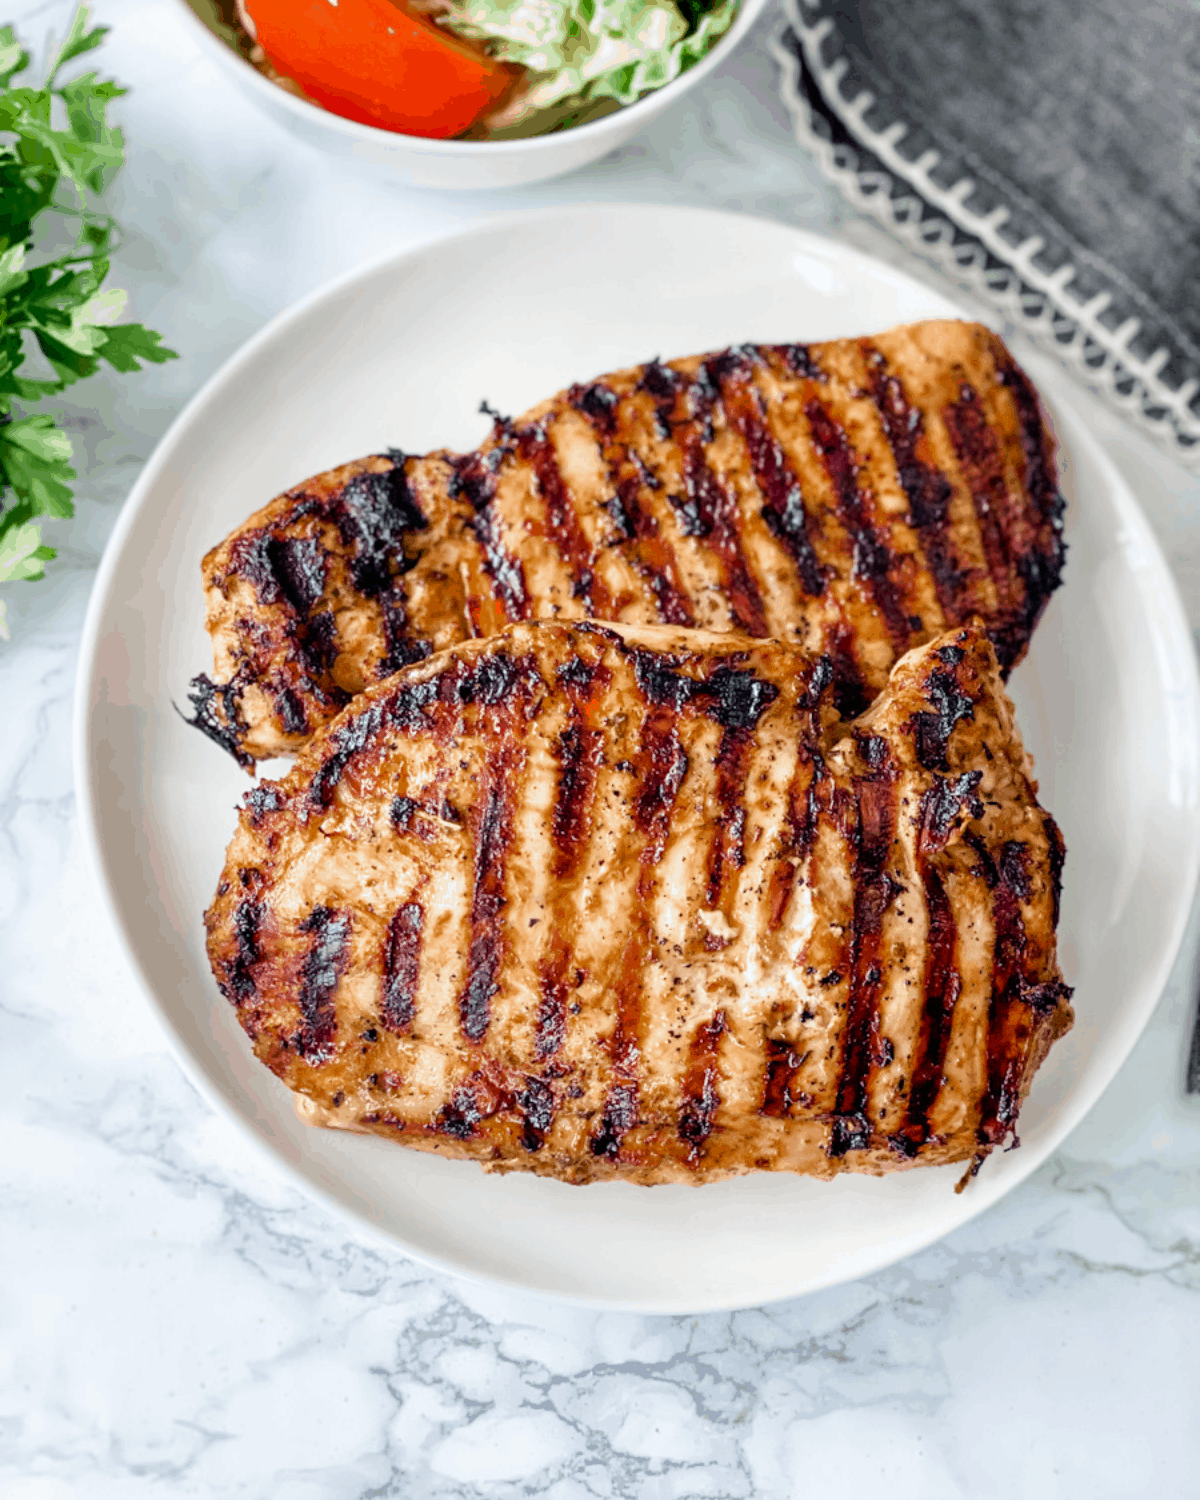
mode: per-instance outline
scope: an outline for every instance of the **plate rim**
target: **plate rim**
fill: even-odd
[[[176,447],[211,400],[266,348],[325,302],[391,268],[397,271],[436,248],[488,238],[498,232],[583,215],[699,218],[750,225],[790,237],[798,249],[828,255],[831,249],[929,291],[970,319],[971,311],[915,274],[844,241],[763,216],[691,205],[606,202],[559,205],[494,214],[400,250],[388,251],[323,282],[273,316],[210,375],[169,424],[130,489],[107,542],[90,593],[78,652],[72,727],[73,773],[85,859],[95,891],[134,983],[160,1025],[175,1059],[203,1099],[228,1122],[264,1165],[357,1234],[365,1234],[426,1267],[482,1285],[497,1286],[575,1307],[666,1316],[736,1310],[768,1305],[864,1278],[919,1252],[974,1220],[1029,1178],[1063,1145],[1100,1101],[1136,1046],[1160,1001],[1183,940],[1200,876],[1200,826],[1192,818],[1179,899],[1168,940],[1161,945],[1139,1014],[1131,1018],[1128,1038],[1082,1093],[1070,1094],[1046,1140],[1022,1149],[1019,1172],[993,1196],[980,1195],[976,1206],[956,1223],[909,1236],[846,1273],[834,1265],[799,1286],[741,1298],[727,1290],[704,1299],[629,1299],[539,1286],[517,1275],[413,1247],[317,1182],[258,1131],[194,1056],[146,971],[131,935],[104,848],[94,787],[92,757],[99,645],[113,580],[128,541]],[[1191,728],[1200,744],[1200,665],[1192,648],[1191,629],[1174,574],[1135,493],[1100,442],[1093,437],[1079,408],[1080,399],[1049,365],[1052,415],[1070,453],[1082,445],[1119,498],[1118,507],[1156,573],[1156,619],[1164,625],[1173,648],[1167,660],[1175,670]],[[1193,801],[1196,796],[1196,758],[1193,754]]]

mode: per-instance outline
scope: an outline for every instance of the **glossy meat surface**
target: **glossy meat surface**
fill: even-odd
[[[428,653],[528,618],[583,618],[696,627],[779,639],[831,657],[843,714],[865,709],[903,651],[975,616],[984,619],[1005,671],[1019,659],[1062,570],[1063,550],[1054,448],[1035,393],[998,338],[977,324],[929,321],[877,336],[812,345],[756,346],[629,369],[567,390],[518,419],[497,419],[490,440],[471,454],[378,455],[310,479],[263,508],[205,558],[203,571],[216,674],[192,684],[197,723],[243,760],[296,750],[363,688]]]
[[[262,1060],[291,1088],[309,1122],[381,1134],[406,1145],[582,1183],[600,1179],[701,1182],[753,1170],[884,1172],[923,1163],[977,1162],[1015,1130],[1019,1105],[1046,1050],[1072,1019],[1054,948],[1063,842],[1039,803],[989,642],[965,628],[905,655],[871,710],[852,724],[837,719],[830,661],[778,643],[673,628],[539,622],[446,650],[372,688],[308,745],[287,777],[248,792],[207,925],[213,970]]]

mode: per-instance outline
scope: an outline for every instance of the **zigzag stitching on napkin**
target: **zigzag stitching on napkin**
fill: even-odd
[[[895,148],[910,127],[899,119],[877,132],[864,121],[876,98],[867,90],[849,102],[839,89],[848,64],[844,58],[825,64],[820,46],[835,24],[827,15],[810,25],[801,13],[802,0],[784,0],[790,26],[776,35],[772,47],[785,79],[784,100],[793,118],[796,137],[816,158],[823,171],[856,207],[871,214],[901,241],[1017,321],[1036,343],[1074,368],[1077,374],[1189,468],[1200,469],[1200,415],[1192,407],[1200,382],[1192,378],[1173,390],[1158,376],[1171,354],[1162,346],[1141,360],[1128,347],[1142,325],[1131,316],[1113,331],[1099,320],[1112,298],[1104,291],[1082,304],[1066,290],[1076,273],[1070,261],[1047,273],[1033,265],[1045,242],[1034,235],[1015,248],[998,233],[1010,211],[1001,204],[982,217],[964,206],[975,185],[966,177],[947,189],[937,186],[930,174],[939,157],[932,150],[910,163]],[[803,50],[803,64],[825,99],[834,101],[865,147],[896,176],[863,165],[856,150],[829,139],[826,122],[815,117],[805,98],[801,60],[787,39],[794,33]]]

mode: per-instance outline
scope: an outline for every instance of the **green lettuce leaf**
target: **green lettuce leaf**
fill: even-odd
[[[737,12],[738,0],[723,0],[696,18],[693,27],[675,0],[457,0],[453,11],[438,18],[441,24],[463,37],[486,41],[497,59],[522,66],[533,75],[511,111],[506,111],[502,123],[508,127],[545,110],[558,110],[568,103],[582,107],[606,100],[623,106],[672,81],[705,55],[730,27]]]

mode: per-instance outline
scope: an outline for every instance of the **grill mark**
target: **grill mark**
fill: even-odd
[[[636,453],[615,441],[619,398],[616,392],[600,381],[587,388],[573,387],[569,395],[574,407],[591,422],[607,470],[612,497],[606,506],[623,539],[636,543],[626,554],[630,564],[649,586],[662,622],[690,627],[695,625],[694,615],[679,578],[676,559],[658,534],[657,523],[641,501],[641,490],[652,486],[650,474]]]
[[[346,484],[330,506],[330,515],[338,528],[344,544],[351,548],[351,571],[355,588],[364,595],[377,596],[391,585],[394,568],[405,572],[404,539],[409,532],[426,529],[428,523],[414,499],[406,480],[404,454],[392,453],[393,468],[385,472],[360,474]]]
[[[703,1154],[704,1145],[712,1131],[715,1116],[720,1104],[718,1058],[721,1037],[727,1029],[725,1010],[717,1010],[709,1022],[695,1029],[689,1044],[687,1064],[682,1085],[683,1102],[680,1110],[678,1126],[679,1136],[687,1147],[687,1161],[690,1166],[697,1166]]]
[[[922,795],[918,816],[919,827],[917,845],[919,859],[939,851],[946,846],[955,820],[965,807],[975,819],[983,816],[983,805],[976,795],[976,789],[982,777],[980,769],[960,774],[957,778],[935,776],[929,789]]]
[[[297,633],[298,646],[303,657],[310,669],[318,673],[326,673],[332,668],[338,654],[339,645],[336,618],[332,611],[325,610],[310,615],[305,625]],[[330,692],[337,693],[336,686],[331,684]]]
[[[762,638],[769,634],[763,602],[742,550],[735,500],[706,462],[705,446],[713,436],[712,414],[720,399],[720,388],[708,364],[702,365],[697,377],[690,382],[678,372],[653,361],[644,368],[641,386],[654,400],[659,436],[665,441],[674,441],[680,453],[684,495],[668,495],[683,535],[702,537],[719,562],[734,624],[749,634]],[[685,409],[682,415],[676,415],[682,397]]]
[[[418,902],[412,901],[400,906],[389,923],[383,959],[384,981],[381,1008],[381,1021],[391,1031],[401,1035],[411,1029],[420,974],[420,952],[425,911]]]
[[[710,909],[721,908],[727,917],[736,886],[730,874],[745,866],[746,783],[753,749],[752,733],[744,728],[723,730],[714,764],[714,799],[718,809],[707,859],[707,904]],[[723,941],[710,935],[706,940],[706,946],[717,948],[725,945]]]
[[[896,466],[899,481],[909,503],[910,521],[917,530],[943,612],[950,623],[957,623],[961,617],[962,595],[970,575],[960,564],[954,546],[949,514],[952,487],[945,475],[928,460],[922,412],[910,405],[899,378],[888,372],[887,362],[880,351],[865,341],[862,348],[870,371],[871,392]]]
[[[530,617],[530,605],[522,565],[505,549],[499,525],[492,508],[496,493],[498,471],[513,449],[512,437],[504,425],[498,422],[494,430],[499,440],[493,448],[456,457],[452,462],[454,472],[449,488],[450,497],[464,496],[475,512],[469,524],[480,545],[484,566],[492,580],[508,624]]]
[[[988,1017],[988,1086],[982,1103],[978,1136],[979,1144],[988,1148],[1002,1143],[1009,1131],[1015,1127],[1020,1101],[1024,1041],[1028,1035],[1028,1023],[1022,1011],[1028,992],[1045,988],[1031,985],[1022,973],[1022,961],[1028,944],[1020,902],[1029,895],[1026,847],[1012,840],[1003,845],[997,861],[979,838],[970,840],[979,859],[984,878],[991,891],[994,934],[992,983]]]
[[[788,790],[786,812],[779,859],[772,873],[767,896],[767,929],[774,932],[781,925],[796,888],[796,873],[800,863],[807,857],[815,838],[819,814],[818,791],[825,764],[817,751],[808,749],[798,736],[798,759]]]
[[[413,638],[408,634],[409,622],[403,595],[397,592],[381,600],[383,616],[384,652],[377,670],[380,678],[387,676],[430,655],[432,650],[432,643],[427,640]]]
[[[895,790],[896,770],[884,741],[865,736],[858,741],[870,774],[855,779],[858,812],[854,907],[849,962],[851,976],[843,1036],[842,1059],[835,1100],[828,1154],[837,1159],[851,1150],[866,1149],[871,1143],[871,1126],[867,1113],[868,1086],[878,1034],[878,1000],[882,985],[880,950],[883,915],[898,889],[885,868],[892,843],[896,819]]]
[[[1027,631],[1031,633],[1052,594],[1060,585],[1066,550],[1063,535],[1065,500],[1059,490],[1050,441],[1036,394],[1024,373],[1009,359],[997,359],[997,378],[1009,391],[1016,406],[1025,463],[1024,486],[1042,523],[1040,540],[1044,545],[1032,546],[1017,558],[1017,567],[1025,587],[1024,617]]]
[[[302,620],[306,620],[324,593],[328,560],[328,554],[318,537],[284,538],[272,537],[267,542],[265,551],[268,565],[282,595]]]
[[[796,1107],[805,1107],[811,1104],[811,1097],[806,1093],[793,1090],[803,1066],[811,1054],[810,1050],[801,1053],[785,1040],[776,1038],[767,1038],[767,1066],[763,1101],[759,1111],[762,1115],[774,1118],[789,1118]]]
[[[557,738],[556,753],[560,769],[550,827],[554,847],[553,868],[555,879],[549,908],[549,948],[539,967],[540,999],[535,1024],[535,1053],[541,1060],[558,1052],[565,1042],[567,1027],[567,972],[573,951],[562,934],[575,929],[572,881],[592,823],[591,816],[603,746],[603,731],[596,723],[611,676],[607,668],[575,656],[557,671],[558,682],[568,695],[571,704],[568,724]]]
[[[870,706],[873,696],[866,687],[853,649],[854,633],[846,621],[843,619],[826,627],[823,636],[823,650],[833,665],[834,683],[834,703],[840,717],[847,719],[856,718]]]
[[[564,482],[553,444],[543,425],[537,424],[519,430],[516,435],[519,454],[533,469],[546,510],[546,536],[557,549],[572,578],[572,596],[582,601],[586,615],[609,619],[614,611],[612,601],[604,582],[594,574],[595,555],[583,531],[576,505]]]
[[[1011,360],[999,358],[997,362],[997,379],[1011,394],[1016,405],[1026,463],[1025,486],[1042,518],[1053,523],[1060,518],[1065,507],[1065,501],[1059,490],[1053,461],[1048,452],[1048,437],[1036,393],[1022,370]]]
[[[834,491],[838,515],[854,543],[854,575],[864,579],[887,627],[894,648],[899,654],[906,649],[912,629],[889,571],[895,558],[884,535],[869,517],[858,481],[858,466],[846,432],[823,404],[814,398],[807,401],[804,408],[812,437]]]
[[[644,721],[635,763],[640,789],[634,800],[633,813],[635,824],[645,833],[629,933],[618,963],[615,989],[616,1023],[606,1043],[615,1079],[608,1092],[600,1125],[588,1141],[593,1155],[616,1159],[623,1137],[638,1121],[640,1034],[643,1011],[645,972],[653,953],[649,901],[654,882],[654,871],[664,852],[672,809],[690,764],[677,730],[679,709],[669,703],[652,701]]]
[[[555,1111],[554,1091],[545,1080],[529,1075],[525,1081],[526,1087],[513,1095],[513,1103],[522,1121],[522,1144],[527,1151],[534,1152],[540,1150],[552,1125]]]
[[[337,1019],[333,998],[349,958],[350,917],[348,913],[335,914],[330,908],[319,904],[300,925],[301,932],[314,934],[313,944],[301,963],[298,1001],[302,1024],[292,1041],[298,1053],[315,1067],[327,1062],[333,1057],[337,1026]]]
[[[753,383],[750,362],[746,358],[729,360],[720,370],[720,389],[725,411],[746,445],[757,486],[764,499],[762,518],[795,563],[800,584],[809,597],[818,598],[825,593],[827,572],[818,559],[811,540],[810,522],[800,482],[770,426],[761,395]]]
[[[307,800],[312,811],[327,808],[337,786],[353,758],[366,749],[374,738],[386,727],[393,727],[409,733],[429,727],[428,711],[437,704],[446,679],[454,673],[424,681],[403,683],[387,698],[373,702],[369,709],[356,715],[338,727],[330,737],[331,749],[312,778]]]
[[[974,717],[974,700],[962,691],[953,671],[936,668],[929,673],[924,685],[927,700],[932,704],[933,712],[917,711],[910,720],[918,758],[922,766],[930,770],[948,771],[948,752],[950,736],[960,721],[972,721]],[[955,652],[959,649],[950,647],[939,653],[944,660],[947,652]]]
[[[712,440],[714,408],[724,412],[717,372],[706,363],[688,390],[689,419],[677,434],[682,452],[682,468],[687,501],[694,509],[706,540],[722,565],[734,625],[756,638],[770,635],[764,603],[742,547],[740,518],[735,497],[708,465],[704,445]]]
[[[275,694],[273,704],[280,723],[288,734],[301,734],[308,731],[309,725],[302,699],[291,689],[285,687]]]
[[[966,382],[961,387],[959,400],[946,406],[942,412],[958,462],[966,480],[979,521],[987,565],[997,594],[996,620],[989,629],[1002,669],[1009,670],[1024,648],[1029,637],[1021,603],[1016,598],[1015,563],[1021,552],[1019,531],[1004,522],[1010,504],[998,445],[976,391]]]
[[[957,929],[953,913],[942,879],[922,855],[918,861],[929,919],[924,980],[924,1003],[905,1122],[889,1143],[904,1156],[912,1158],[930,1138],[929,1114],[943,1084],[946,1055],[952,1029],[954,1011],[962,991],[962,980],[955,963],[957,948]]]
[[[510,744],[501,748],[496,757],[493,781],[487,791],[475,835],[474,879],[470,918],[471,935],[468,956],[468,973],[458,999],[462,1031],[468,1040],[477,1044],[485,1036],[490,1022],[491,999],[499,989],[498,976],[504,952],[503,918],[506,860],[513,833],[515,752]]]
[[[234,957],[226,966],[227,981],[224,990],[228,998],[238,1007],[257,993],[256,983],[250,971],[261,958],[258,937],[264,909],[261,903],[251,898],[244,898],[236,907],[232,923],[235,943]]]
[[[535,1021],[534,1044],[535,1056],[542,1061],[560,1051],[566,1039],[568,986],[566,977],[571,951],[561,931],[553,930],[550,935],[549,951],[539,966],[539,980],[541,995]]]

